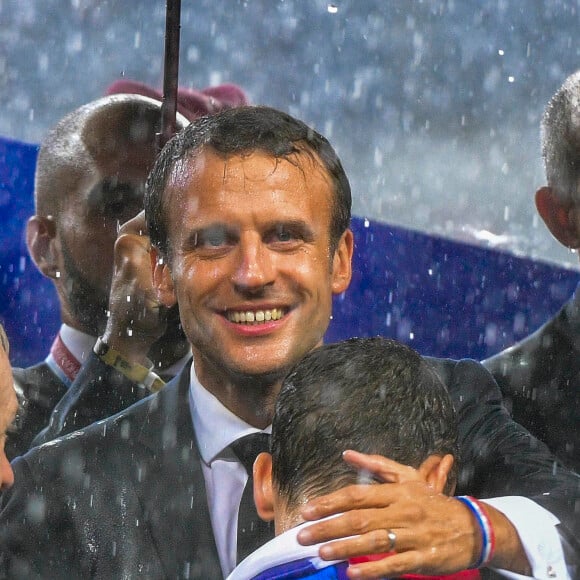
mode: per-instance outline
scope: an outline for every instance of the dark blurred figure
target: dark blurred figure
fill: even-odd
[[[484,365],[492,372],[511,408],[514,418],[548,446],[566,464],[580,473],[580,288],[553,318],[524,340],[485,361]],[[547,105],[541,125],[543,159],[548,184],[537,190],[535,198],[537,211],[553,235],[560,243],[574,251],[580,250],[580,70],[568,78]]]
[[[0,323],[0,490],[6,489],[12,486],[14,481],[14,474],[11,466],[6,454],[6,440],[11,429],[15,418],[18,407],[17,397],[13,385],[13,380],[11,367],[9,361],[9,342],[5,332],[4,327]]]
[[[147,239],[139,222],[126,226],[118,240],[121,225],[142,212],[144,183],[156,155],[156,136],[160,128],[161,95],[140,82],[123,81],[108,88],[110,95],[83,106],[66,116],[49,132],[40,149],[35,178],[35,214],[27,224],[27,243],[32,259],[43,274],[53,280],[60,300],[62,325],[46,360],[28,369],[13,369],[21,408],[15,434],[8,443],[8,456],[13,457],[27,451],[34,436],[47,425],[55,405],[66,395],[52,429],[41,441],[61,433],[67,409],[72,407],[76,420],[68,423],[69,431],[114,413],[163,385],[150,371],[153,367],[171,377],[182,368],[190,349],[179,326],[177,312],[162,313],[149,302],[150,274]],[[189,119],[246,102],[243,92],[232,84],[203,91],[184,90],[187,99],[177,119],[178,128],[185,126]],[[95,377],[106,379],[110,391],[96,394],[96,386],[90,381]],[[143,360],[146,366],[125,364],[125,357]],[[148,278],[138,275],[144,261]],[[80,372],[83,364],[90,368]],[[96,344],[98,335],[105,336]]]

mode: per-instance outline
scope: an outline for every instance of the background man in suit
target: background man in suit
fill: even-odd
[[[26,369],[14,369],[14,377],[22,408],[16,432],[7,445],[11,457],[27,451],[33,437],[47,424],[51,411],[75,378],[83,362],[92,350],[97,335],[105,330],[113,266],[113,249],[120,224],[135,216],[143,207],[144,182],[156,155],[155,136],[160,121],[160,102],[137,95],[116,95],[102,98],[85,105],[67,115],[47,134],[39,151],[35,177],[35,214],[27,223],[26,238],[30,255],[39,270],[54,282],[60,304],[62,325],[45,361]]]
[[[108,96],[83,106],[66,116],[47,134],[39,152],[35,180],[36,213],[27,224],[27,242],[30,254],[40,271],[54,281],[61,308],[62,326],[46,360],[28,369],[15,369],[14,374],[22,408],[17,429],[9,443],[9,456],[13,457],[26,451],[32,440],[48,423],[53,408],[59,402],[58,412],[42,441],[62,432],[63,407],[72,408],[67,432],[113,414],[158,388],[163,383],[148,371],[152,365],[171,379],[183,366],[189,347],[180,329],[177,310],[160,317],[147,292],[150,285],[139,272],[148,260],[148,239],[138,231],[144,229],[144,218],[125,227],[118,239],[119,226],[142,211],[144,183],[157,152],[156,135],[160,128],[161,93],[141,83],[124,80],[111,85]],[[179,91],[179,111],[176,124],[182,128],[190,119],[246,102],[244,92],[234,85],[222,85],[198,91],[184,88]],[[116,367],[103,361],[92,351],[98,335],[102,335],[99,353],[105,361],[122,361]],[[100,390],[103,380],[109,388]],[[68,390],[74,382],[73,397]]]
[[[511,405],[514,418],[548,446],[565,463],[580,473],[580,354],[580,293],[577,289],[574,295],[554,317],[526,339],[485,361],[485,366],[491,371]],[[542,122],[542,149],[548,185],[538,188],[535,199],[538,212],[554,237],[565,246],[575,251],[580,249],[580,72],[576,72],[568,78],[548,103]]]
[[[300,121],[267,107],[242,107],[195,121],[172,139],[161,153],[147,181],[145,206],[148,228],[155,255],[154,282],[159,300],[167,309],[178,303],[182,325],[192,348],[194,362],[161,391],[109,420],[32,451],[14,462],[17,485],[4,496],[0,522],[0,547],[2,572],[15,577],[63,575],[110,578],[142,574],[157,577],[217,578],[228,574],[243,556],[269,537],[243,491],[251,486],[251,466],[273,415],[274,403],[285,373],[321,342],[331,316],[332,295],[344,292],[350,283],[353,236],[349,228],[351,201],[350,185],[338,157],[326,139]],[[570,549],[580,530],[572,509],[578,496],[578,478],[564,469],[556,469],[549,451],[509,418],[494,381],[475,361],[431,361],[449,390],[459,419],[459,445],[464,463],[458,474],[458,490],[485,497],[509,493],[530,496],[485,502],[498,542],[492,566],[549,577],[553,571],[566,578],[556,518],[539,504],[558,514],[560,532],[570,539]],[[332,538],[359,535],[321,548],[322,557],[346,558],[385,551],[390,544],[385,528],[397,533],[397,554],[371,566],[371,578],[416,570],[447,571],[462,570],[474,562],[481,547],[480,530],[467,506],[415,481],[385,483],[318,498],[303,508],[304,519],[316,519],[338,509],[348,513],[301,530],[301,542],[313,544]]]
[[[299,569],[303,577],[325,577],[345,578],[349,562],[324,562],[318,556],[318,546],[301,547],[296,538],[299,529],[305,525],[301,513],[302,505],[310,499],[365,480],[365,475],[344,461],[345,449],[379,455],[415,469],[402,470],[394,462],[393,471],[402,477],[427,482],[439,493],[453,493],[457,473],[454,464],[458,437],[452,401],[436,372],[411,348],[391,340],[376,337],[364,339],[358,338],[319,347],[305,356],[284,380],[276,405],[272,426],[271,453],[261,453],[254,464],[254,494],[258,513],[265,521],[274,519],[276,537],[246,558],[233,572],[227,580],[250,580],[254,578],[295,578]],[[452,578],[480,578],[477,569],[459,573]],[[396,546],[396,534],[391,531],[394,550]],[[366,475],[369,485],[374,481]]]

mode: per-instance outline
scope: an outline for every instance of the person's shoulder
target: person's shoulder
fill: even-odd
[[[122,455],[124,450],[134,446],[137,439],[136,435],[140,433],[152,409],[157,407],[158,403],[153,400],[157,395],[152,396],[142,400],[114,415],[66,435],[33,448],[22,457],[29,466],[34,466],[38,469],[44,470],[58,464],[63,458],[81,456],[87,458],[113,454]]]
[[[6,444],[6,455],[11,459],[26,452],[29,448],[34,437],[48,424],[52,411],[60,399],[65,395],[67,388],[60,379],[44,361],[31,367],[25,368],[13,368],[14,387],[17,395],[19,406],[18,415]]]
[[[468,358],[450,359],[452,358],[440,358],[428,356],[423,356],[423,358],[438,374],[443,382],[448,385],[455,381],[459,377],[463,377],[469,375],[479,377],[483,380],[488,380],[491,378],[489,373],[485,368],[480,361]]]
[[[62,381],[50,368],[44,360],[32,366],[24,368],[20,367],[12,367],[14,383],[18,395],[24,397],[25,399],[43,407],[52,409],[56,403],[63,395],[66,391],[66,386]]]
[[[453,400],[456,407],[466,407],[470,402],[476,404],[483,402],[502,401],[502,396],[497,383],[489,371],[478,361],[468,358],[458,359],[423,357],[435,371],[447,388]]]
[[[570,327],[570,323],[567,316],[567,303],[559,312],[530,334],[513,345],[482,361],[485,367],[495,374],[500,371],[505,372],[506,368],[513,367],[529,366],[547,359],[551,359],[559,354],[566,354],[574,340],[575,333]]]

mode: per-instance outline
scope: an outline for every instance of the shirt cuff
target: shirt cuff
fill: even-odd
[[[497,498],[481,500],[500,511],[507,517],[515,528],[518,534],[532,569],[532,578],[543,580],[572,580],[567,570],[562,546],[556,527],[560,522],[557,517],[530,499],[517,496],[510,496]],[[506,578],[517,579],[531,578],[526,576],[504,570],[495,570]]]

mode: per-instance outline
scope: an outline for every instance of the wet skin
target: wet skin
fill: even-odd
[[[333,294],[345,291],[351,278],[352,235],[348,230],[339,241],[336,252],[331,256],[330,229],[332,190],[329,179],[319,163],[302,153],[288,161],[259,152],[223,159],[210,149],[174,168],[165,198],[170,200],[167,215],[170,237],[168,262],[157,269],[155,276],[161,301],[168,307],[177,301],[184,330],[193,348],[196,372],[202,384],[230,408],[244,418],[244,402],[251,398],[247,389],[276,386],[290,367],[321,342],[330,319]],[[245,398],[232,394],[246,391]]]
[[[15,418],[18,406],[16,395],[13,384],[13,380],[11,366],[7,355],[3,347],[0,345],[0,491],[12,486],[14,482],[14,475],[9,461],[5,452],[5,445],[7,434],[7,430]]]

